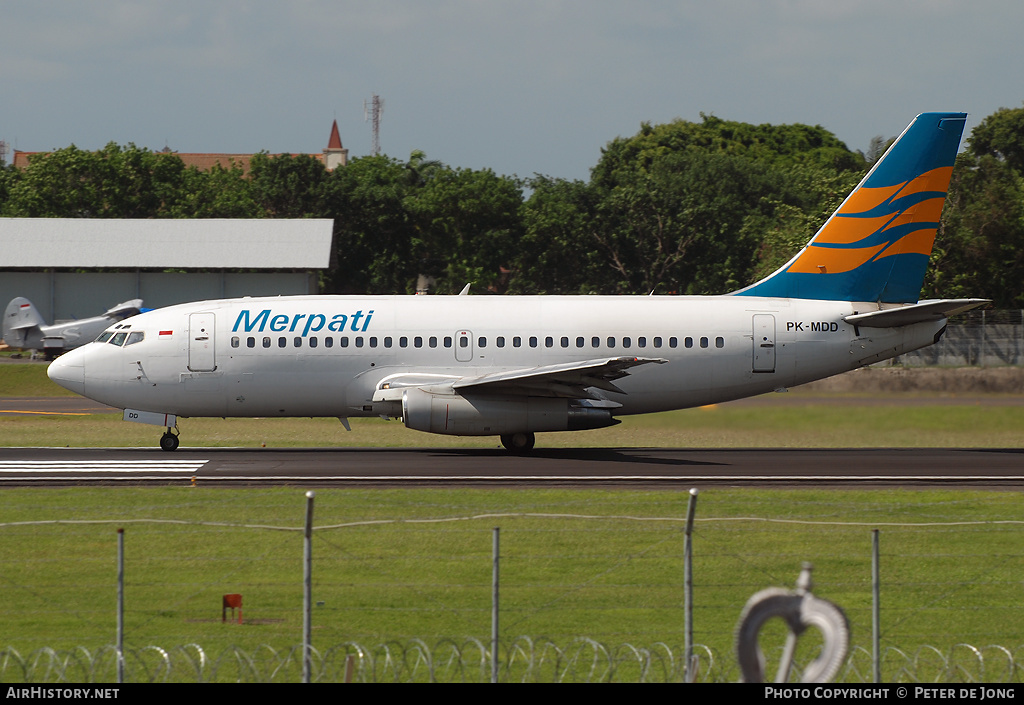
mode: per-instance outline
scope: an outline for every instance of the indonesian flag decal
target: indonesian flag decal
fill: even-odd
[[[162,330],[160,331],[159,332],[159,338],[171,338],[174,331],[170,330]]]

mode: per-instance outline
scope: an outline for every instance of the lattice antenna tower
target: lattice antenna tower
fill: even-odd
[[[4,140],[0,140],[0,166],[6,165],[7,149],[7,144]]]
[[[368,102],[364,100],[364,121],[371,122],[372,138],[371,152],[374,157],[380,155],[380,121],[384,106],[384,101],[376,94],[372,94],[372,99]]]

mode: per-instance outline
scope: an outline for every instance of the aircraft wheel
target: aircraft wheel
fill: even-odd
[[[173,451],[177,449],[179,445],[179,441],[178,436],[168,431],[160,438],[160,446],[163,451]]]
[[[529,452],[534,448],[535,442],[535,433],[516,433],[514,434],[501,435],[500,439],[503,447],[511,453],[519,454]]]

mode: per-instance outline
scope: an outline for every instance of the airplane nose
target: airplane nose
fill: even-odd
[[[72,354],[74,350],[59,357],[48,365],[47,374],[50,379],[57,384],[75,393],[84,395],[84,366],[81,355]]]

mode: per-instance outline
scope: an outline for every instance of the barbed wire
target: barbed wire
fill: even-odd
[[[652,645],[606,644],[583,635],[561,645],[549,639],[521,636],[499,645],[501,682],[683,682],[686,677],[682,646],[659,642]],[[490,678],[490,643],[474,637],[440,639],[431,644],[420,638],[383,642],[370,646],[351,641],[312,651],[314,682],[487,682]],[[192,643],[167,648],[154,645],[125,649],[126,682],[235,682],[252,683],[299,682],[302,670],[302,646],[275,648],[265,643],[248,650],[232,644],[215,651]],[[1024,645],[1013,647],[994,644],[979,646],[957,642],[944,651],[934,645],[922,645],[911,651],[891,646],[884,649],[881,658],[883,682],[974,683],[1012,683],[1024,680]],[[13,647],[0,648],[0,679],[5,683],[92,683],[115,682],[118,652],[112,644],[91,651],[81,646],[63,651],[44,646],[23,655]],[[731,682],[738,679],[739,671],[734,656],[724,658],[706,645],[696,644],[695,682]],[[872,676],[872,654],[863,647],[853,647],[835,682],[870,683]],[[798,681],[809,660],[794,665],[792,678]],[[781,649],[768,658],[778,660]]]

